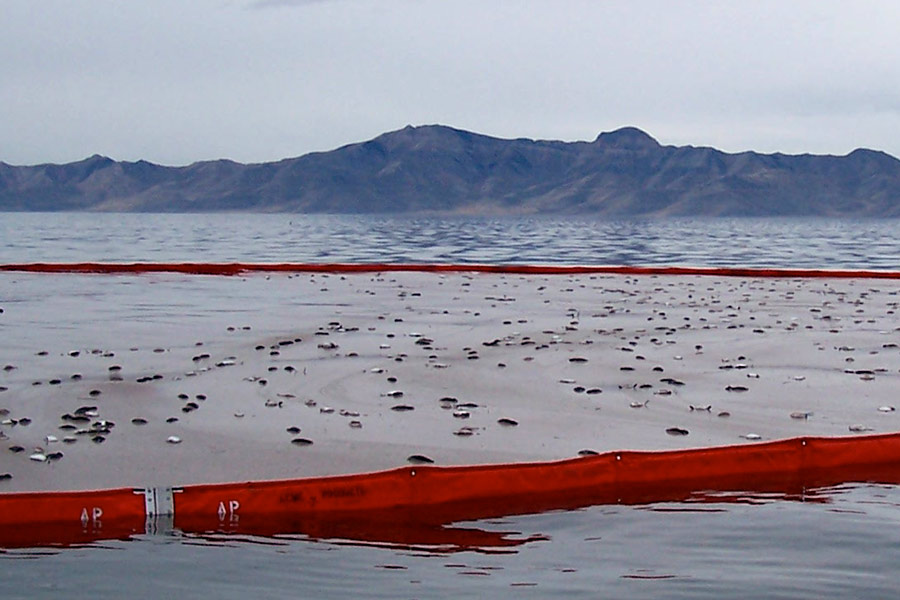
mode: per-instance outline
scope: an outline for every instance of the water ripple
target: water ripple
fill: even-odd
[[[386,262],[453,263],[666,265],[896,269],[900,263],[900,220],[844,220],[819,218],[623,220],[528,217],[492,218],[454,218],[326,215],[5,213],[0,218],[0,262],[142,261],[243,262]]]

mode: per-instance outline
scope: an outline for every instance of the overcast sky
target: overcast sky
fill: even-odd
[[[844,154],[858,147],[880,149],[900,158],[900,2],[811,0],[697,1],[497,0],[0,0],[0,161],[15,164],[76,161],[97,152],[120,160],[145,160],[174,166],[218,157],[256,163],[330,149],[410,125],[439,123],[503,138],[593,140],[599,132],[633,124],[666,144],[712,146],[728,151]]]

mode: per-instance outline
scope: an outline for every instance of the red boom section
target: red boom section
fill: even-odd
[[[187,486],[175,498],[175,515],[215,516],[224,521],[242,514],[289,514],[355,513],[424,507],[468,506],[487,514],[525,499],[536,499],[535,508],[551,506],[563,497],[583,499],[586,504],[598,503],[671,500],[691,491],[752,491],[788,480],[816,483],[831,471],[839,475],[838,481],[854,481],[853,473],[879,464],[900,473],[900,433],[852,438],[801,438],[748,445],[659,452],[611,452],[596,456],[554,462],[448,467],[425,466],[407,467],[377,473],[296,480]]]
[[[900,433],[840,438],[801,438],[736,446],[653,452],[624,451],[552,462],[445,467],[414,466],[373,473],[291,480],[192,485],[173,490],[174,525],[185,532],[236,532],[261,535],[291,533],[405,545],[508,546],[529,540],[512,541],[497,533],[445,527],[452,522],[604,504],[637,504],[667,501],[728,501],[727,492],[743,495],[761,493],[801,499],[823,487],[848,482],[900,483]],[[53,542],[59,544],[144,533],[145,495],[128,488],[102,491],[0,494],[0,547]]]
[[[671,275],[709,275],[735,277],[856,278],[889,279],[900,279],[900,272],[873,270],[717,267],[661,266],[524,265],[462,264],[406,264],[384,263],[107,263],[84,262],[80,263],[38,263],[0,264],[0,271],[56,273],[96,273],[100,274],[155,273],[165,272],[204,275],[237,275],[258,272],[301,272],[358,273],[411,271],[418,272],[470,272],[549,275],[582,274]]]

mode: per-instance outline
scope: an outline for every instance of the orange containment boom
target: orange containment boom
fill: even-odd
[[[448,544],[457,548],[522,544],[485,531],[447,528],[453,522],[605,504],[639,504],[668,501],[727,501],[729,494],[770,494],[789,499],[816,498],[816,490],[847,482],[900,483],[900,433],[834,438],[807,437],[734,446],[671,451],[622,451],[552,462],[445,467],[411,466],[373,473],[290,480],[193,485],[173,488],[121,489],[80,492],[18,493],[0,494],[0,547],[73,543],[147,533],[146,520],[162,516],[174,519],[174,526],[185,533],[228,532],[262,535],[291,533],[411,546]]]
[[[110,263],[82,262],[78,263],[34,263],[0,264],[0,271],[55,273],[90,273],[105,274],[176,273],[206,275],[238,275],[256,272],[325,273],[358,273],[411,271],[418,272],[474,272],[508,274],[563,275],[588,274],[661,275],[698,275],[742,277],[809,278],[843,278],[900,279],[900,271],[844,269],[753,268],[735,267],[559,265],[491,264],[330,263]]]

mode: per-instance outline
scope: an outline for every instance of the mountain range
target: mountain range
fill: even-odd
[[[844,156],[729,153],[706,147],[662,145],[646,133],[631,126],[601,134],[592,143],[496,138],[439,125],[405,128],[341,148],[268,163],[243,164],[227,160],[206,161],[180,167],[163,166],[144,161],[121,162],[97,155],[74,163],[15,166],[0,162],[0,211],[251,212],[336,213],[509,214],[571,214],[609,216],[820,216],[900,217],[900,160],[880,151],[858,149]]]

